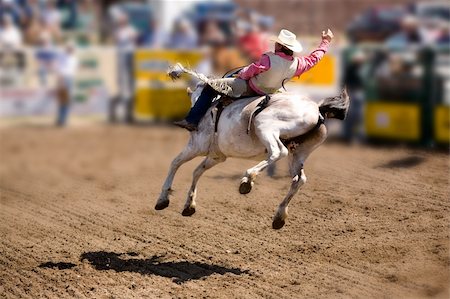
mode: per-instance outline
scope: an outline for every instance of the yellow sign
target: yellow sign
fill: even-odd
[[[191,102],[188,96],[185,88],[140,88],[136,92],[134,111],[137,119],[180,119],[185,117],[191,106]]]
[[[436,107],[434,113],[434,131],[435,139],[437,142],[444,143],[450,143],[450,106],[445,106],[441,105]]]
[[[198,64],[202,57],[200,53],[192,51],[145,50],[141,49],[135,52],[134,59],[134,70],[136,86],[134,113],[137,119],[172,119],[183,118],[190,109],[191,103],[186,91],[187,83],[186,78],[182,78],[175,83],[167,76],[167,70],[169,66],[179,62],[186,66],[193,68]]]
[[[365,115],[365,124],[366,132],[369,137],[377,137],[413,141],[419,141],[421,134],[421,125],[420,108],[418,104],[397,103],[377,102],[370,102],[366,104]]]
[[[336,56],[328,54],[322,58],[318,64],[311,69],[300,76],[300,78],[295,77],[291,82],[309,85],[334,85],[336,81]]]

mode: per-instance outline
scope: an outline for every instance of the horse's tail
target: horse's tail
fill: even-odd
[[[335,118],[343,121],[346,117],[350,102],[350,100],[345,86],[340,95],[334,97],[330,97],[323,100],[319,103],[319,110],[322,115],[326,118]]]

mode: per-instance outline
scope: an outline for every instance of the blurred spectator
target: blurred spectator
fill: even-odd
[[[144,30],[141,34],[139,38],[139,44],[145,47],[156,49],[160,49],[165,47],[166,41],[166,36],[165,32],[161,29],[159,24],[157,20],[153,19],[149,22],[149,27]]]
[[[64,47],[61,53],[57,56],[56,70],[58,81],[57,91],[58,109],[58,114],[56,122],[57,126],[65,126],[67,119],[69,111],[74,84],[75,77],[78,65],[78,60],[75,54],[75,47],[72,42],[68,42]]]
[[[361,50],[357,50],[351,54],[349,61],[345,68],[343,81],[351,100],[349,109],[346,120],[344,123],[344,137],[347,142],[351,142],[355,140],[361,141],[362,137],[362,133],[361,131],[364,101],[364,87],[362,69],[365,58],[364,54]]]
[[[20,48],[22,45],[23,39],[22,34],[19,28],[17,28],[13,21],[13,19],[11,15],[4,15],[2,21],[2,25],[0,28],[0,45],[3,47],[7,48],[14,49],[14,50]]]
[[[124,13],[121,12],[120,14],[116,16],[116,28],[114,34],[115,43],[120,53],[130,53],[134,51],[136,45],[136,41],[138,36],[138,32],[135,29],[129,22],[128,16]]]
[[[246,64],[248,64],[248,61],[242,57],[242,56],[235,48],[231,47],[223,46],[218,47],[211,47],[211,52],[212,52],[211,56],[212,60],[213,73],[220,76],[226,73],[231,70],[236,68],[241,67]]]
[[[273,23],[274,21],[272,17],[268,16],[259,16],[258,19],[259,29],[260,27],[261,43],[262,43],[261,47],[263,50],[265,52],[270,50],[270,39],[272,35],[273,37]]]
[[[450,24],[447,22],[442,21],[440,24],[440,32],[438,38],[437,36],[436,44],[440,46],[449,47],[450,47]]]
[[[52,0],[47,0],[45,4],[42,8],[41,11],[41,17],[45,25],[51,32],[55,40],[59,39],[61,36],[61,26],[60,28],[62,18],[61,14],[57,8],[56,9],[55,2]]]
[[[217,46],[222,45],[226,43],[226,37],[223,31],[221,30],[217,21],[211,19],[206,22],[205,25],[200,41],[201,45],[206,45]]]
[[[2,20],[5,16],[9,16],[14,24],[19,27],[24,23],[25,19],[25,15],[23,11],[18,2],[20,2],[21,1],[9,0],[4,0],[0,1],[0,16]]]
[[[39,42],[39,35],[43,27],[42,28],[42,23],[38,18],[32,17],[26,29],[23,31],[25,39],[25,43],[29,45],[37,45]]]
[[[42,32],[46,31],[46,29],[45,25],[42,20],[41,21],[38,17],[32,16],[27,27],[24,32],[25,38],[26,43],[30,45],[38,45],[40,41],[40,37],[42,33]],[[50,32],[47,33],[50,34]]]
[[[125,122],[132,122],[132,107],[133,85],[133,54],[137,43],[138,33],[130,23],[127,15],[121,11],[116,11],[112,13],[116,23],[114,35],[115,44],[117,48],[118,76],[118,85],[119,93],[118,98],[114,99],[112,105],[112,121],[116,121],[115,113],[116,107],[119,103],[125,106]]]
[[[60,25],[65,29],[69,29],[74,30],[78,25],[78,8],[77,3],[81,7],[89,4],[87,3],[92,1],[89,0],[57,0],[57,7],[60,11],[60,18],[61,16]],[[89,11],[84,10],[83,14]]]
[[[41,32],[39,40],[39,45],[36,49],[35,53],[35,57],[37,62],[37,67],[40,84],[44,88],[48,86],[48,78],[50,74],[54,69],[55,63],[57,56],[57,50],[53,43],[50,33],[46,32]]]
[[[258,15],[252,11],[246,11],[244,19],[238,23],[238,46],[240,49],[250,62],[257,61],[263,53],[267,52],[269,43],[268,43],[266,34],[260,31],[258,20]]]
[[[393,48],[404,48],[410,46],[419,46],[423,44],[424,40],[420,31],[419,23],[417,17],[410,15],[406,15],[401,21],[401,27],[400,32],[394,34],[393,36],[389,37],[386,43],[388,47]]]
[[[77,29],[89,34],[96,33],[99,27],[99,7],[97,2],[90,0],[85,0],[79,2],[77,17]]]
[[[185,50],[192,49],[196,49],[198,40],[196,31],[192,27],[189,21],[185,19],[178,19],[175,23],[167,45],[168,48],[173,49],[181,49]]]

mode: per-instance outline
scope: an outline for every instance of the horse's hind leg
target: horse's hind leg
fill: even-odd
[[[288,193],[284,199],[279,206],[273,219],[272,227],[275,229],[279,229],[283,227],[285,223],[285,219],[287,218],[288,208],[289,203],[293,197],[298,191],[302,185],[306,183],[306,177],[303,169],[303,165],[304,159],[302,159],[298,155],[294,154],[290,160],[290,169],[292,177],[291,185]]]
[[[280,204],[273,219],[272,227],[275,229],[279,229],[283,227],[285,223],[285,220],[288,214],[288,206],[293,196],[297,193],[301,186],[306,183],[306,177],[303,168],[304,163],[307,158],[319,145],[323,143],[326,138],[327,132],[325,125],[321,125],[316,131],[301,143],[294,147],[295,149],[293,153],[291,153],[289,161],[290,165],[290,171],[292,178],[291,186],[288,193],[284,199]]]
[[[261,131],[259,135],[257,130],[257,135],[259,136],[261,141],[266,148],[268,152],[268,159],[262,161],[255,166],[247,170],[245,176],[241,180],[239,190],[240,194],[246,194],[250,192],[254,183],[253,183],[259,173],[264,170],[268,166],[274,164],[275,162],[288,155],[288,150],[282,143],[279,138],[279,134],[274,132]]]
[[[155,210],[161,210],[166,208],[169,204],[169,196],[174,177],[177,171],[181,165],[191,160],[199,155],[199,152],[193,148],[191,142],[187,145],[184,150],[172,161],[168,175],[165,181],[160,195],[155,206]]]
[[[195,213],[195,208],[196,204],[195,199],[196,199],[197,183],[199,179],[205,171],[222,162],[225,161],[225,157],[206,157],[198,167],[194,171],[193,175],[193,179],[190,190],[189,190],[187,198],[182,214],[184,216],[190,216]]]

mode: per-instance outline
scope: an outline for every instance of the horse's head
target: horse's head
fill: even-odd
[[[333,97],[329,97],[325,99],[319,103],[319,109],[322,115],[326,118],[335,118],[343,121],[346,117],[350,103],[350,99],[347,90],[345,86],[340,95]]]

